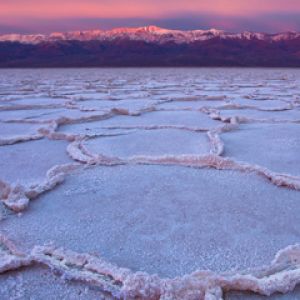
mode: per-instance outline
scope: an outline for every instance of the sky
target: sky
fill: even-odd
[[[58,31],[63,31],[97,29],[109,29],[117,27],[135,27],[153,25],[173,29],[204,29],[215,28],[233,32],[246,31],[258,31],[272,33],[286,31],[300,31],[300,0],[171,0],[0,0],[0,33],[48,33]]]

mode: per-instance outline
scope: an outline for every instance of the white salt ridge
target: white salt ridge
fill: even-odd
[[[16,300],[23,299],[45,299],[49,300],[66,299],[87,300],[85,299],[94,300],[115,300],[115,298],[110,297],[108,293],[103,293],[99,288],[73,281],[68,281],[62,277],[58,276],[46,266],[42,265],[32,265],[27,268],[23,268],[21,273],[18,269],[16,271],[12,271],[1,274],[0,296],[4,299]]]
[[[4,204],[6,206],[15,212],[20,212],[24,210],[28,207],[30,201],[38,197],[42,194],[51,190],[63,182],[67,174],[75,169],[79,168],[79,165],[73,164],[67,164],[65,165],[58,165],[53,167],[47,172],[46,177],[43,181],[38,183],[29,185],[15,184],[11,185],[6,182],[0,180],[0,189],[1,187],[0,199]]]
[[[30,199],[35,198],[45,191],[50,190],[58,184],[62,182],[66,171],[73,168],[72,162],[65,153],[66,143],[63,141],[56,141],[41,140],[37,141],[0,147],[1,162],[0,163],[0,198],[6,206],[17,212],[21,211],[27,208]]]
[[[179,156],[163,156],[159,157],[141,156],[132,157],[130,160],[135,163],[140,164],[151,164],[172,165],[176,165],[199,168],[207,168],[205,167],[214,168],[220,170],[237,170],[243,172],[253,172],[260,176],[264,177],[269,180],[274,184],[278,186],[285,187],[296,190],[300,190],[300,177],[286,174],[277,173],[267,169],[267,168],[238,161],[233,160],[228,158],[223,158],[217,155],[213,155],[201,156],[183,155]]]
[[[49,267],[50,269],[61,273],[66,279],[84,282],[101,288],[101,289],[110,293],[115,297],[119,299],[184,299],[188,300],[199,299],[211,299],[222,300],[223,291],[250,291],[264,295],[269,296],[277,292],[286,293],[293,290],[296,285],[300,283],[300,246],[298,245],[288,247],[278,252],[271,264],[263,267],[236,273],[231,272],[218,274],[208,271],[197,271],[183,277],[177,277],[173,279],[165,279],[142,272],[135,273],[126,268],[119,268],[112,264],[107,262],[98,256],[93,256],[89,254],[81,254],[52,246],[35,246],[29,255],[18,253],[13,244],[3,236],[1,237],[0,273],[32,265],[34,263],[39,263]]]

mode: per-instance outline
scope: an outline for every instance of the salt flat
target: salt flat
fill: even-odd
[[[34,70],[2,70],[0,76],[0,269],[0,293],[7,299],[43,298],[48,299],[262,299],[298,299],[300,278],[300,141],[300,71],[285,69],[171,69],[38,69]]]
[[[93,153],[95,153],[107,156],[129,157],[139,155],[163,156],[166,155],[187,155],[189,154],[202,155],[210,153],[210,146],[209,139],[205,132],[196,132],[184,130],[172,129],[158,129],[156,130],[137,130],[115,136],[94,138],[83,142],[83,145]]]

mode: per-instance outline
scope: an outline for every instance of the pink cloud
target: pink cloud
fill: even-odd
[[[8,18],[11,17],[44,17],[48,18],[65,17],[111,17],[115,18],[136,17],[162,17],[184,12],[197,13],[205,13],[209,12],[221,15],[226,15],[249,16],[257,13],[292,12],[300,12],[300,4],[299,0],[253,0],[249,1],[233,0],[212,0],[208,1],[190,0],[191,1],[166,0],[162,1],[158,0],[110,0],[97,0],[67,0],[63,1],[59,0],[44,1],[36,0],[2,0],[0,3],[0,16]]]
[[[248,1],[234,0],[157,0],[53,0],[0,0],[0,32],[6,32],[11,28],[16,28],[16,31],[36,32],[38,30],[42,31],[69,30],[118,27],[119,26],[141,26],[153,24],[173,28],[191,28],[212,27],[235,31],[242,30],[282,31],[300,29],[300,0],[254,0]]]

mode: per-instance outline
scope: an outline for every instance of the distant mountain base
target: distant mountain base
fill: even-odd
[[[300,67],[300,38],[281,40],[277,41],[256,39],[223,39],[219,37],[215,37],[207,40],[187,43],[178,43],[174,42],[160,43],[150,42],[139,40],[118,39],[107,41],[91,40],[87,41],[69,40],[42,42],[36,44],[5,41],[0,42],[0,67],[33,67],[31,68],[40,67],[191,67],[204,66],[209,67],[222,66],[235,67],[233,66],[246,67]]]

